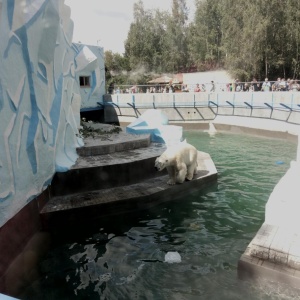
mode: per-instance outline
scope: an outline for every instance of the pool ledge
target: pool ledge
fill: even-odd
[[[300,224],[299,213],[299,201],[298,182],[300,175],[300,165],[296,162],[291,162],[291,167],[278,183],[271,194],[266,205],[265,221],[241,257],[238,264],[238,274],[239,278],[244,279],[250,278],[252,279],[267,278],[278,282],[282,282],[298,288],[300,283],[300,239],[299,228]]]

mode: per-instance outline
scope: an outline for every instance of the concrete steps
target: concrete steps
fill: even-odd
[[[74,222],[78,222],[87,218],[91,219],[104,215],[116,214],[122,212],[144,209],[157,204],[175,199],[186,194],[188,189],[189,193],[193,190],[199,189],[217,180],[217,172],[213,162],[208,154],[203,152],[198,152],[198,172],[194,177],[192,181],[187,181],[182,184],[178,184],[171,186],[167,184],[168,179],[168,175],[166,174],[145,179],[139,182],[116,187],[104,188],[81,193],[75,193],[63,196],[53,197],[43,209],[41,215],[44,227],[53,227]]]
[[[109,135],[104,138],[91,138],[85,139],[85,144],[82,148],[78,149],[79,157],[75,165],[68,172],[56,173],[51,183],[51,198],[41,211],[40,215],[45,229],[63,225],[78,224],[82,221],[91,220],[100,216],[113,214],[145,208],[162,202],[171,200],[192,190],[201,188],[209,182],[216,181],[217,171],[208,153],[198,152],[198,173],[193,180],[171,186],[167,184],[168,178],[167,171],[157,172],[154,167],[155,159],[163,153],[167,147],[163,144],[150,142],[150,134],[138,135],[129,134],[122,131],[118,134]]]
[[[150,138],[150,134],[137,135],[135,134],[120,133],[118,134],[107,134],[101,137],[97,137],[93,138],[91,137],[85,138],[85,146],[77,149],[77,153],[82,157],[101,155],[130,150],[147,147],[151,144]]]
[[[114,126],[107,124],[103,124],[85,123],[86,126],[102,132],[102,134],[84,138],[84,146],[76,149],[79,156],[75,164],[69,171],[56,173],[52,181],[51,188],[51,194],[53,197],[60,196],[65,196],[70,194],[87,192],[95,190],[110,188],[136,183],[158,175],[154,168],[155,159],[164,151],[165,147],[163,144],[151,143],[150,134],[139,135],[126,133],[124,129],[118,133],[113,132]]]
[[[155,169],[154,166],[155,159],[164,151],[165,147],[160,144],[151,144],[147,147],[101,155],[79,157],[76,163],[68,172],[56,173],[53,179],[51,187],[51,192],[53,196],[66,195],[70,194],[115,187],[125,185],[136,183],[163,174],[158,174]],[[99,152],[103,150],[96,150]]]
[[[137,183],[150,178],[160,176],[167,173],[157,173],[154,167],[155,160],[165,149],[165,145],[158,143],[151,143],[150,138],[150,134],[145,134],[139,135],[127,133],[123,130],[118,133],[110,133],[115,126],[104,124],[97,124],[89,123],[85,125],[101,131],[103,134],[92,137],[84,138],[84,146],[76,149],[79,156],[74,166],[66,172],[57,172],[54,177],[51,184],[51,197],[64,196],[76,193],[82,193],[97,190],[110,188]]]

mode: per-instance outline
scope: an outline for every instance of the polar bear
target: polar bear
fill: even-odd
[[[195,147],[185,142],[181,142],[181,143],[168,147],[165,152],[163,152],[161,156],[156,159],[155,163],[155,167],[158,171],[162,171],[165,167],[167,169],[169,176],[168,184],[173,185],[177,183],[182,183],[186,180],[192,180],[195,173],[197,173],[197,156],[198,152]]]

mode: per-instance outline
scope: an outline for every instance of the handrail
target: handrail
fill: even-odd
[[[219,107],[219,105],[212,101],[209,101],[209,103],[211,103],[216,106]]]
[[[226,101],[226,103],[227,103],[233,108],[232,115],[234,115],[235,109],[235,105],[229,101]]]
[[[293,109],[285,104],[281,103],[280,104],[280,105],[290,110],[291,112]]]
[[[227,103],[233,107],[234,108],[236,106],[229,101],[226,101],[226,103]]]
[[[293,109],[285,104],[281,103],[280,104],[280,105],[290,110],[289,114],[286,120],[287,123],[289,119],[293,110]]]
[[[198,107],[206,107],[211,110],[214,115],[237,115],[261,118],[273,118],[289,122],[295,122],[300,125],[300,93],[292,95],[292,93],[279,94],[277,97],[276,93],[271,92],[267,94],[262,92],[256,92],[251,95],[243,93],[236,94],[236,98],[239,102],[234,103],[233,99],[226,100],[227,96],[223,98],[221,93],[216,92],[215,94],[210,94],[212,95],[210,99],[198,93],[194,93],[194,95],[185,96],[177,93],[162,95],[158,95],[155,93],[147,95],[139,96],[139,94],[129,95],[118,99],[119,95],[111,96],[111,100],[96,103],[101,107],[105,106],[112,105],[120,110],[124,108],[132,108],[135,112],[139,109],[158,109],[162,108],[175,109],[179,108],[180,113],[183,108],[189,109],[193,107],[196,111]],[[261,109],[265,110],[264,114],[255,114],[256,110],[261,110]],[[222,107],[227,108],[232,107],[233,111],[224,109],[222,111]],[[248,111],[238,110],[237,108],[243,109]],[[278,115],[277,111],[282,113]],[[116,102],[120,99],[120,103]],[[272,100],[270,94],[272,93]],[[295,116],[292,120],[290,119]]]
[[[265,102],[264,104],[271,109],[270,119],[271,117],[272,119],[273,110],[273,106],[272,106],[269,104]]]
[[[128,105],[134,109],[135,109],[135,104],[133,103],[134,104],[128,103],[127,102]]]
[[[268,107],[273,111],[273,106],[272,106],[269,104],[265,102],[264,104]]]
[[[251,112],[250,113],[250,117],[252,117],[253,110],[253,106],[247,102],[245,100],[244,102],[249,108],[250,106]]]
[[[249,102],[244,102],[246,105],[252,109],[253,109],[253,106],[248,103]]]

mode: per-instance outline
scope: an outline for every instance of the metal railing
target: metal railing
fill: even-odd
[[[246,92],[250,91],[255,92],[263,90],[264,81],[257,81],[245,82],[235,81],[233,82],[215,82],[213,85],[212,82],[205,82],[181,84],[172,84],[168,83],[160,84],[130,85],[125,85],[111,86],[107,91],[108,94],[129,94],[152,93],[167,93],[190,92],[195,92],[195,89],[198,85],[200,89],[200,92]],[[274,81],[269,81],[269,91],[288,91],[292,89],[295,91],[300,91],[300,80],[290,80],[288,83],[286,80],[286,86],[282,85],[278,82]]]
[[[185,108],[192,109],[198,113],[201,120],[203,120],[201,113],[198,109],[208,109],[212,112],[214,116],[221,115],[247,116],[261,118],[272,118],[297,124],[300,124],[300,114],[298,114],[296,118],[294,112],[299,113],[300,111],[300,93],[296,92],[260,92],[250,93],[232,92],[228,93],[220,92],[209,93],[205,92],[199,93],[168,93],[122,94],[106,95],[103,103],[100,103],[101,106],[114,106],[119,115],[129,115],[138,116],[140,113],[139,109],[174,109],[179,113],[180,109]]]
[[[237,92],[225,93],[211,93],[203,92],[201,93],[173,93],[169,94],[163,93],[139,94],[118,94],[110,95],[111,103],[120,107],[147,108],[174,107],[186,107],[209,106],[209,103],[213,103],[217,106],[242,107],[254,108],[255,107],[264,107],[266,106],[270,108],[299,110],[300,100],[300,93],[296,92],[269,92],[241,93]],[[104,105],[109,103],[107,101]]]

